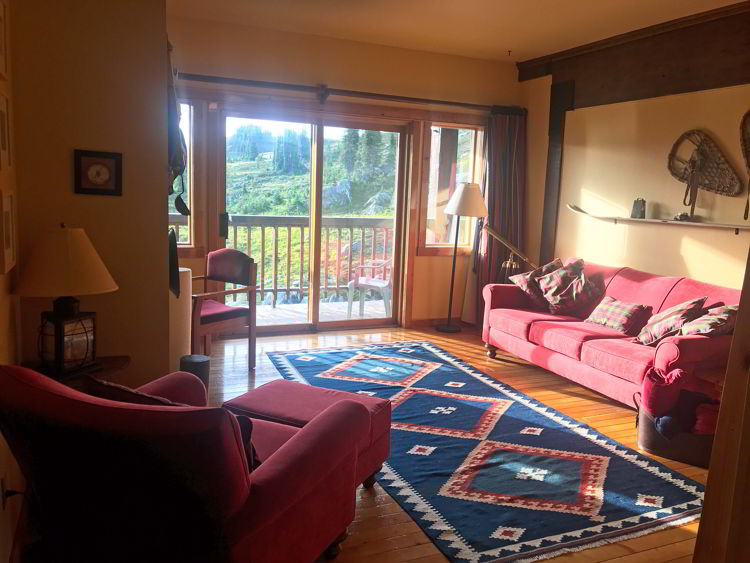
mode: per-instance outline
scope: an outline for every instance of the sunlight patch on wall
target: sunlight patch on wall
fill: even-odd
[[[610,265],[618,265],[622,264],[626,254],[629,226],[622,224],[614,224],[588,217],[570,217],[574,214],[566,209],[566,224],[577,227],[576,242],[572,254],[592,262]],[[597,194],[596,190],[585,186],[580,190],[580,207],[591,214],[606,216],[626,216],[630,213],[619,205],[604,198]]]
[[[743,247],[747,248],[747,235],[734,236],[722,231],[719,236],[711,237],[712,244],[689,235],[683,235],[680,246],[680,254],[685,264],[687,276],[711,283],[737,288],[742,288],[745,266],[745,253],[739,250]],[[725,249],[721,243],[728,243]]]

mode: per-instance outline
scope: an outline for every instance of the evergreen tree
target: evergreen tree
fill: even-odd
[[[352,176],[355,166],[357,158],[359,142],[359,132],[355,129],[348,129],[343,138],[343,149],[341,153],[342,164],[350,177]]]
[[[368,180],[375,176],[378,172],[382,161],[382,137],[380,131],[372,130],[366,130],[364,133],[362,143],[360,144],[359,159],[358,163],[361,167],[361,175],[363,179]]]

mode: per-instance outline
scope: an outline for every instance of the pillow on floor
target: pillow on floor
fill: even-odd
[[[703,315],[693,320],[686,323],[681,327],[680,332],[683,335],[700,334],[709,336],[716,335],[730,334],[733,330],[735,325],[738,309],[738,305],[725,305],[710,309]]]
[[[707,297],[701,297],[685,302],[681,303],[651,317],[638,335],[637,338],[640,343],[646,345],[652,345],[667,337],[678,333],[683,325],[701,316],[703,309],[702,309]]]
[[[613,329],[626,335],[634,336],[640,332],[652,312],[652,307],[639,304],[620,301],[609,296],[605,296],[585,321],[601,325]]]
[[[541,277],[563,267],[562,261],[559,258],[529,272],[524,273],[512,276],[509,279],[512,283],[519,287],[528,297],[533,309],[538,310],[548,310],[549,305],[538,285],[537,278]]]
[[[132,389],[125,386],[101,380],[89,375],[83,378],[83,382],[82,391],[87,394],[99,398],[133,404],[149,405],[156,406],[188,406],[181,403],[177,403],[164,398],[140,392]]]

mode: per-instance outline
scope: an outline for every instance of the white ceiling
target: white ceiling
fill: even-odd
[[[426,51],[516,62],[556,52],[648,26],[735,3],[737,0],[167,0],[168,16],[242,24],[257,27],[324,36]]]

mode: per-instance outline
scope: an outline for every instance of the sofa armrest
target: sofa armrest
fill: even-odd
[[[666,373],[678,368],[688,371],[689,366],[704,362],[719,363],[728,361],[732,339],[732,335],[724,335],[708,337],[700,335],[670,337],[657,344],[654,362],[654,366],[656,370]]]
[[[523,291],[517,286],[512,284],[488,284],[484,286],[482,293],[485,305],[484,309],[483,330],[483,338],[484,342],[488,342],[489,327],[489,314],[492,309],[503,308],[513,308],[517,309],[524,308],[528,306],[527,298]]]
[[[174,402],[197,407],[205,407],[207,404],[207,394],[206,389],[202,381],[196,376],[190,373],[177,371],[166,375],[162,377],[138,387],[136,391],[164,398]]]
[[[251,485],[249,498],[241,511],[233,517],[230,526],[233,534],[243,535],[249,530],[269,524],[293,509],[294,505],[302,498],[315,490],[325,491],[332,498],[351,495],[352,507],[354,502],[356,489],[355,474],[358,441],[370,432],[370,416],[365,406],[352,400],[342,400],[330,406],[313,419],[251,473]],[[343,464],[348,479],[341,479],[337,472]]]

